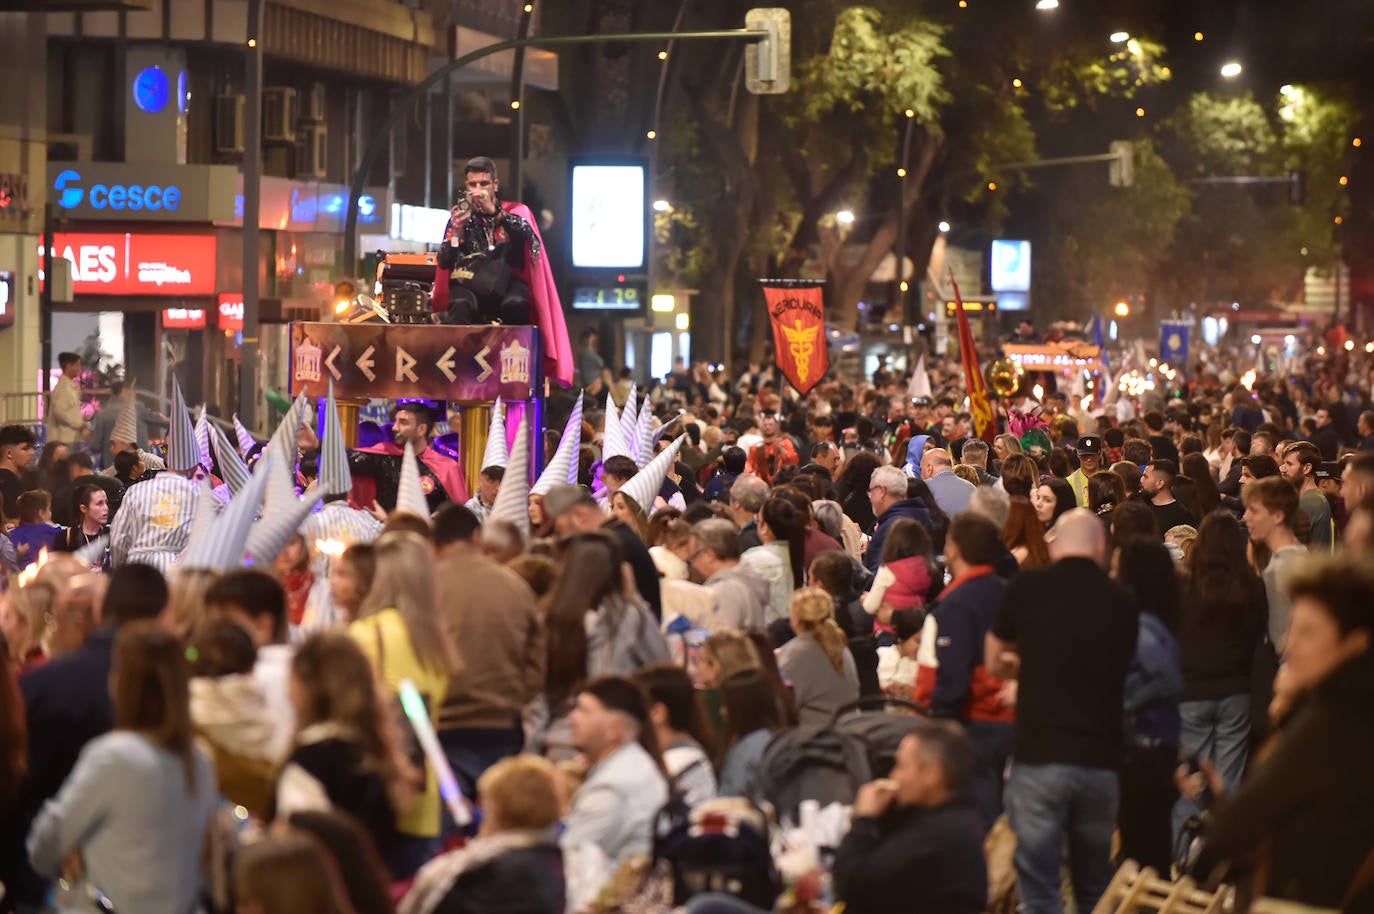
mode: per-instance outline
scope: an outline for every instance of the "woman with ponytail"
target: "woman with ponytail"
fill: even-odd
[[[751,567],[768,581],[770,589],[770,605],[765,621],[770,622],[787,617],[789,604],[794,591],[802,586],[805,567],[804,560],[807,519],[793,504],[781,497],[770,497],[761,508],[758,516],[757,527],[762,545],[746,550],[741,557],[741,562]]]
[[[792,627],[797,636],[777,651],[780,672],[792,686],[800,724],[804,726],[825,726],[838,709],[859,699],[859,684],[857,667],[848,647],[848,639],[833,616],[834,601],[829,593],[817,587],[800,588],[792,595],[789,608]]]

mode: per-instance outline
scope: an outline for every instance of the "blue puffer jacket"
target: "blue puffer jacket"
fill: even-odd
[[[1137,648],[1125,681],[1124,700],[1124,738],[1127,747],[1136,748],[1164,746],[1176,748],[1180,745],[1180,720],[1179,705],[1183,691],[1183,679],[1180,649],[1176,639],[1158,616],[1150,612],[1140,612]]]

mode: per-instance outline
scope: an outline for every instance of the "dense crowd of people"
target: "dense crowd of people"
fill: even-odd
[[[177,389],[161,450],[129,396],[119,391],[87,427],[64,401],[42,448],[30,427],[0,428],[0,561],[7,585],[0,603],[0,911],[303,914],[615,911],[909,911],[1092,911],[1122,860],[1239,889],[1241,904],[1278,899],[1330,910],[1374,911],[1374,650],[1374,419],[1361,356],[1337,349],[1288,373],[1243,373],[1240,356],[1211,350],[1188,376],[1141,397],[1056,394],[1063,377],[1029,377],[996,407],[998,429],[979,439],[956,366],[932,359],[929,397],[883,368],[861,384],[828,379],[803,397],[757,365],[733,380],[706,364],[679,368],[644,394],[603,366],[592,337],[581,357],[582,395],[552,403],[547,466],[530,467],[530,418],[514,404],[495,409],[476,492],[469,493],[429,404],[400,403],[372,443],[346,448],[332,393],[314,421],[299,399],[268,442],[191,417]],[[1013,842],[1014,896],[995,870],[1004,843]]]

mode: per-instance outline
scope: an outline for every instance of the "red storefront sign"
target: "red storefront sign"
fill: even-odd
[[[162,311],[162,322],[164,329],[204,330],[206,325],[205,311],[201,309],[169,308]]]
[[[110,295],[197,296],[214,294],[216,282],[216,238],[211,235],[183,235],[116,233],[57,233],[54,237],[54,255],[67,259],[72,265],[73,289],[78,294]]]
[[[244,305],[242,293],[220,293],[218,300],[218,326],[221,330],[230,331],[243,331]]]

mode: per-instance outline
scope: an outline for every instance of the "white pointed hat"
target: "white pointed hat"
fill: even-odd
[[[321,442],[319,465],[318,487],[326,496],[348,494],[353,487],[333,385],[332,378],[329,383],[324,420],[324,431]]]
[[[504,404],[498,396],[492,408],[488,434],[482,464],[479,470],[485,470],[492,467],[506,467],[509,459],[506,437],[506,413]]]
[[[297,438],[306,407],[306,399],[303,392],[293,402],[271,437],[268,449],[275,450],[290,468],[294,469],[298,452]]]
[[[402,458],[402,464],[396,499],[395,512],[413,514],[427,521],[431,521],[431,513],[425,493],[422,487],[418,462],[412,442],[407,440]]]
[[[261,515],[249,531],[245,544],[245,550],[257,566],[269,565],[282,552],[325,494],[317,487],[313,492],[300,499],[294,497],[294,489],[292,499],[283,505],[280,501],[264,507]]]
[[[224,431],[217,425],[212,424],[210,428],[211,438],[221,475],[232,494],[236,495],[246,487],[251,480],[252,475],[242,458],[229,441]]]
[[[237,414],[233,414],[233,423],[239,452],[241,456],[246,456],[252,448],[256,446],[257,442],[256,438],[243,426]]]
[[[491,517],[504,519],[514,523],[527,537],[530,531],[528,506],[530,493],[528,471],[529,443],[528,439],[529,409],[522,416],[508,463],[491,512]]]
[[[620,417],[610,393],[608,391],[606,401],[606,408],[603,429],[602,458],[603,462],[613,456],[629,456],[624,440],[621,424]]]
[[[187,544],[182,553],[187,554],[210,535],[220,510],[220,500],[211,487],[209,478],[205,478],[196,486],[195,499]],[[233,503],[231,498],[226,504]]]
[[[655,438],[654,417],[650,402],[646,396],[638,418],[638,427],[636,432],[638,443],[637,463],[642,468],[652,459]]]
[[[908,397],[912,399],[918,398],[932,398],[933,395],[928,372],[925,366],[924,352],[919,358],[913,371],[908,390]]]
[[[184,472],[192,470],[201,460],[193,424],[177,378],[173,374],[173,398],[167,440],[167,456],[166,463],[169,470]]]
[[[582,396],[575,398],[574,406],[554,454],[534,485],[531,489],[532,494],[544,494],[556,484],[576,484],[578,471],[578,452],[581,442]]]
[[[620,417],[621,433],[625,448],[625,455],[636,461],[636,465],[642,465],[640,461],[640,444],[638,434],[638,423],[639,409],[635,387],[632,381],[630,391]]]
[[[206,534],[198,541],[190,544],[183,554],[181,564],[182,568],[197,568],[220,571],[230,571],[243,565],[246,542],[255,520],[271,470],[256,473],[249,484],[211,525]],[[202,491],[202,499],[215,500],[208,488]],[[270,462],[280,458],[268,453],[262,460]]]
[[[131,389],[127,399],[123,404],[117,417],[110,436],[111,440],[135,444],[139,443],[137,428],[137,402]]]
[[[647,515],[652,513],[654,501],[686,438],[685,434],[680,436],[623,485],[619,491],[634,500]]]
[[[194,429],[198,449],[201,459],[201,464],[208,469],[212,466],[212,458],[210,440],[209,421],[206,407],[203,403],[200,408]]]

